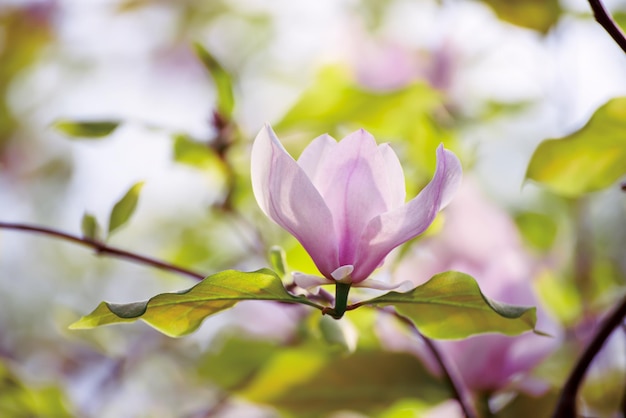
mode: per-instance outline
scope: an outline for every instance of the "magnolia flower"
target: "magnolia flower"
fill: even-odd
[[[265,214],[290,233],[299,241],[311,257],[323,278],[301,275],[296,277],[296,284],[307,288],[335,282],[372,287],[378,287],[372,280],[362,284],[383,261],[392,249],[424,232],[434,219],[438,211],[450,201],[461,180],[462,170],[458,158],[442,146],[437,149],[437,165],[433,180],[414,198],[405,204],[405,184],[403,172],[397,156],[388,144],[377,145],[372,135],[362,129],[349,135],[339,142],[328,135],[319,136],[305,149],[297,162],[288,154],[268,124],[257,135],[252,148],[251,167],[253,192],[259,205]]]

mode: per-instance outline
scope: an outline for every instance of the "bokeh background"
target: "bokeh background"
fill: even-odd
[[[538,306],[539,327],[553,337],[480,335],[463,341],[438,342],[485,416],[549,416],[563,381],[603,316],[626,292],[626,196],[618,186],[625,164],[626,112],[618,100],[616,122],[591,131],[586,144],[608,136],[615,141],[594,154],[583,146],[575,157],[597,161],[616,160],[617,169],[592,191],[572,192],[524,179],[534,151],[543,140],[575,134],[606,101],[626,95],[626,56],[593,19],[584,0],[320,0],[311,2],[246,0],[0,0],[0,221],[37,224],[80,235],[83,214],[92,214],[105,229],[111,208],[134,183],[145,181],[133,218],[106,241],[111,245],[159,258],[208,275],[225,269],[253,270],[269,265],[267,254],[272,244],[284,247],[291,271],[315,272],[300,245],[263,216],[252,197],[249,180],[250,143],[265,122],[272,124],[288,150],[297,156],[310,140],[326,131],[338,139],[363,126],[381,142],[390,142],[405,168],[408,196],[414,196],[433,174],[435,149],[441,141],[461,157],[465,173],[464,185],[454,201],[425,235],[394,252],[377,274],[382,281],[423,283],[439,271],[458,270],[474,276],[487,296],[505,302]],[[302,307],[247,302],[207,320],[198,332],[179,340],[164,336],[141,322],[72,332],[67,327],[102,301],[130,302],[194,285],[190,278],[103,256],[76,245],[28,233],[0,229],[0,415],[8,417],[382,417],[461,416],[450,391],[424,345],[390,316],[361,308],[337,322]],[[626,327],[618,328],[592,366],[578,404],[585,416],[617,417],[626,415]],[[605,1],[618,22],[626,21],[626,1]],[[75,122],[106,122],[107,134],[96,137]],[[567,172],[575,178],[596,175],[586,164]],[[557,151],[549,160],[566,159]]]

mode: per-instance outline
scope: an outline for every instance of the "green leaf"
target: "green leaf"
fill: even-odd
[[[230,75],[222,66],[203,46],[198,43],[194,43],[194,46],[196,53],[213,78],[217,91],[217,108],[221,116],[227,119],[230,119],[235,103],[234,98],[232,77]]]
[[[611,185],[626,173],[626,104],[626,96],[611,100],[596,111],[588,123],[581,129],[561,139],[552,139],[542,142],[533,154],[525,178],[541,183],[557,194],[568,197],[577,197],[586,193],[603,189]]]
[[[100,232],[101,230],[97,220],[92,214],[86,213],[82,217],[81,227],[82,233],[84,238],[87,238],[93,240],[99,240],[100,236]]]
[[[557,23],[562,11],[560,5],[559,0],[483,0],[483,2],[491,6],[499,18],[515,25],[535,30],[545,34]]]
[[[110,215],[108,232],[109,236],[127,222],[135,211],[138,201],[140,192],[145,182],[138,182],[131,187],[128,191],[114,206]]]
[[[91,313],[70,326],[71,329],[87,329],[109,324],[131,322],[140,319],[168,336],[179,337],[190,333],[197,329],[206,317],[234,306],[238,302],[244,300],[264,300],[306,304],[321,309],[322,307],[302,297],[296,297],[286,291],[279,277],[271,270],[263,269],[258,271],[249,273],[231,270],[218,273],[208,277],[191,288],[177,293],[166,293],[155,296],[147,301],[122,304],[115,304],[103,302]]]
[[[97,139],[105,137],[109,135],[120,125],[120,121],[74,121],[61,119],[54,122],[53,127],[57,130],[73,138],[82,138]]]
[[[423,334],[431,338],[444,339],[460,339],[476,334],[494,332],[510,335],[515,335],[534,329],[536,318],[536,308],[514,306],[496,302],[483,295],[477,283],[471,276],[458,272],[450,271],[433,276],[428,282],[406,293],[391,292],[376,298],[363,302],[362,305],[393,305],[398,312],[411,320]]]

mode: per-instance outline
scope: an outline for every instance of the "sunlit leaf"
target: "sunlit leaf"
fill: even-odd
[[[286,291],[279,277],[272,270],[265,269],[250,273],[231,270],[218,273],[208,277],[191,288],[177,293],[166,293],[155,296],[146,301],[123,304],[117,304],[102,302],[93,312],[71,325],[70,329],[86,329],[108,324],[130,322],[141,319],[166,335],[176,337],[188,334],[197,329],[206,317],[234,306],[238,302],[244,300],[264,300],[306,304],[312,306],[318,306],[304,298],[294,296]]]
[[[535,30],[546,34],[558,21],[561,14],[561,8],[558,0],[483,0],[483,2],[491,6],[499,18],[515,25]]]
[[[232,77],[222,66],[202,45],[195,43],[194,46],[196,53],[213,78],[217,92],[217,108],[221,116],[229,120],[235,104],[234,98]]]
[[[120,125],[120,121],[82,121],[62,120],[58,120],[52,125],[55,129],[72,138],[80,138],[97,139],[105,137],[109,135]]]
[[[128,191],[114,206],[110,215],[108,231],[109,235],[125,224],[130,219],[136,208],[138,201],[140,192],[145,182],[138,182],[131,187]]]
[[[100,237],[100,232],[101,230],[97,220],[92,214],[86,213],[83,216],[81,224],[81,230],[84,238],[87,238],[93,240],[98,240]]]
[[[578,131],[561,139],[552,139],[542,142],[534,153],[527,170],[526,178],[541,183],[557,194],[569,197],[576,197],[586,193],[603,189],[611,185],[626,173],[626,103],[626,97],[611,100],[596,111],[588,123]]]
[[[391,292],[363,303],[365,305],[394,306],[397,311],[411,320],[425,336],[440,339],[460,339],[474,334],[494,332],[509,335],[515,335],[534,329],[536,318],[536,308],[515,306],[496,302],[483,295],[477,283],[471,276],[459,272],[449,271],[434,276],[427,282],[406,293]]]

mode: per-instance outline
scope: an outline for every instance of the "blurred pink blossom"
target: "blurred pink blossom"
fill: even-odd
[[[449,42],[443,42],[438,46],[429,50],[410,47],[397,42],[383,39],[369,40],[360,39],[354,48],[356,52],[353,64],[356,78],[360,84],[374,90],[392,90],[402,88],[415,81],[422,80],[441,91],[448,91],[452,86],[457,68],[455,56],[456,52]]]
[[[318,279],[303,275],[295,277],[299,285],[306,287],[337,282],[359,284],[365,281],[392,249],[422,233],[433,221],[438,211],[449,203],[461,180],[461,166],[457,157],[441,145],[437,150],[437,166],[433,179],[415,198],[405,204],[405,183],[402,168],[396,155],[388,144],[377,145],[373,137],[364,130],[356,131],[339,142],[325,134],[313,140],[296,161],[287,153],[268,124],[256,137],[252,150],[251,167],[253,191],[259,205],[268,216],[298,239],[309,254],[324,277]],[[375,287],[371,280],[361,286]]]
[[[486,296],[497,301],[518,305],[537,306],[538,323],[536,328],[557,335],[558,329],[543,310],[533,292],[532,281],[540,265],[524,249],[515,225],[506,213],[486,200],[472,181],[466,181],[454,201],[446,211],[445,225],[439,235],[426,239],[416,247],[414,254],[401,261],[395,273],[398,280],[412,280],[417,285],[426,281],[436,273],[452,270],[462,271],[473,276]],[[527,333],[515,337],[493,334],[484,334],[457,341],[442,341],[437,343],[456,366],[466,386],[474,391],[492,392],[514,383],[518,387],[530,392],[541,392],[546,386],[541,382],[528,378],[527,373],[557,347],[558,339]]]

